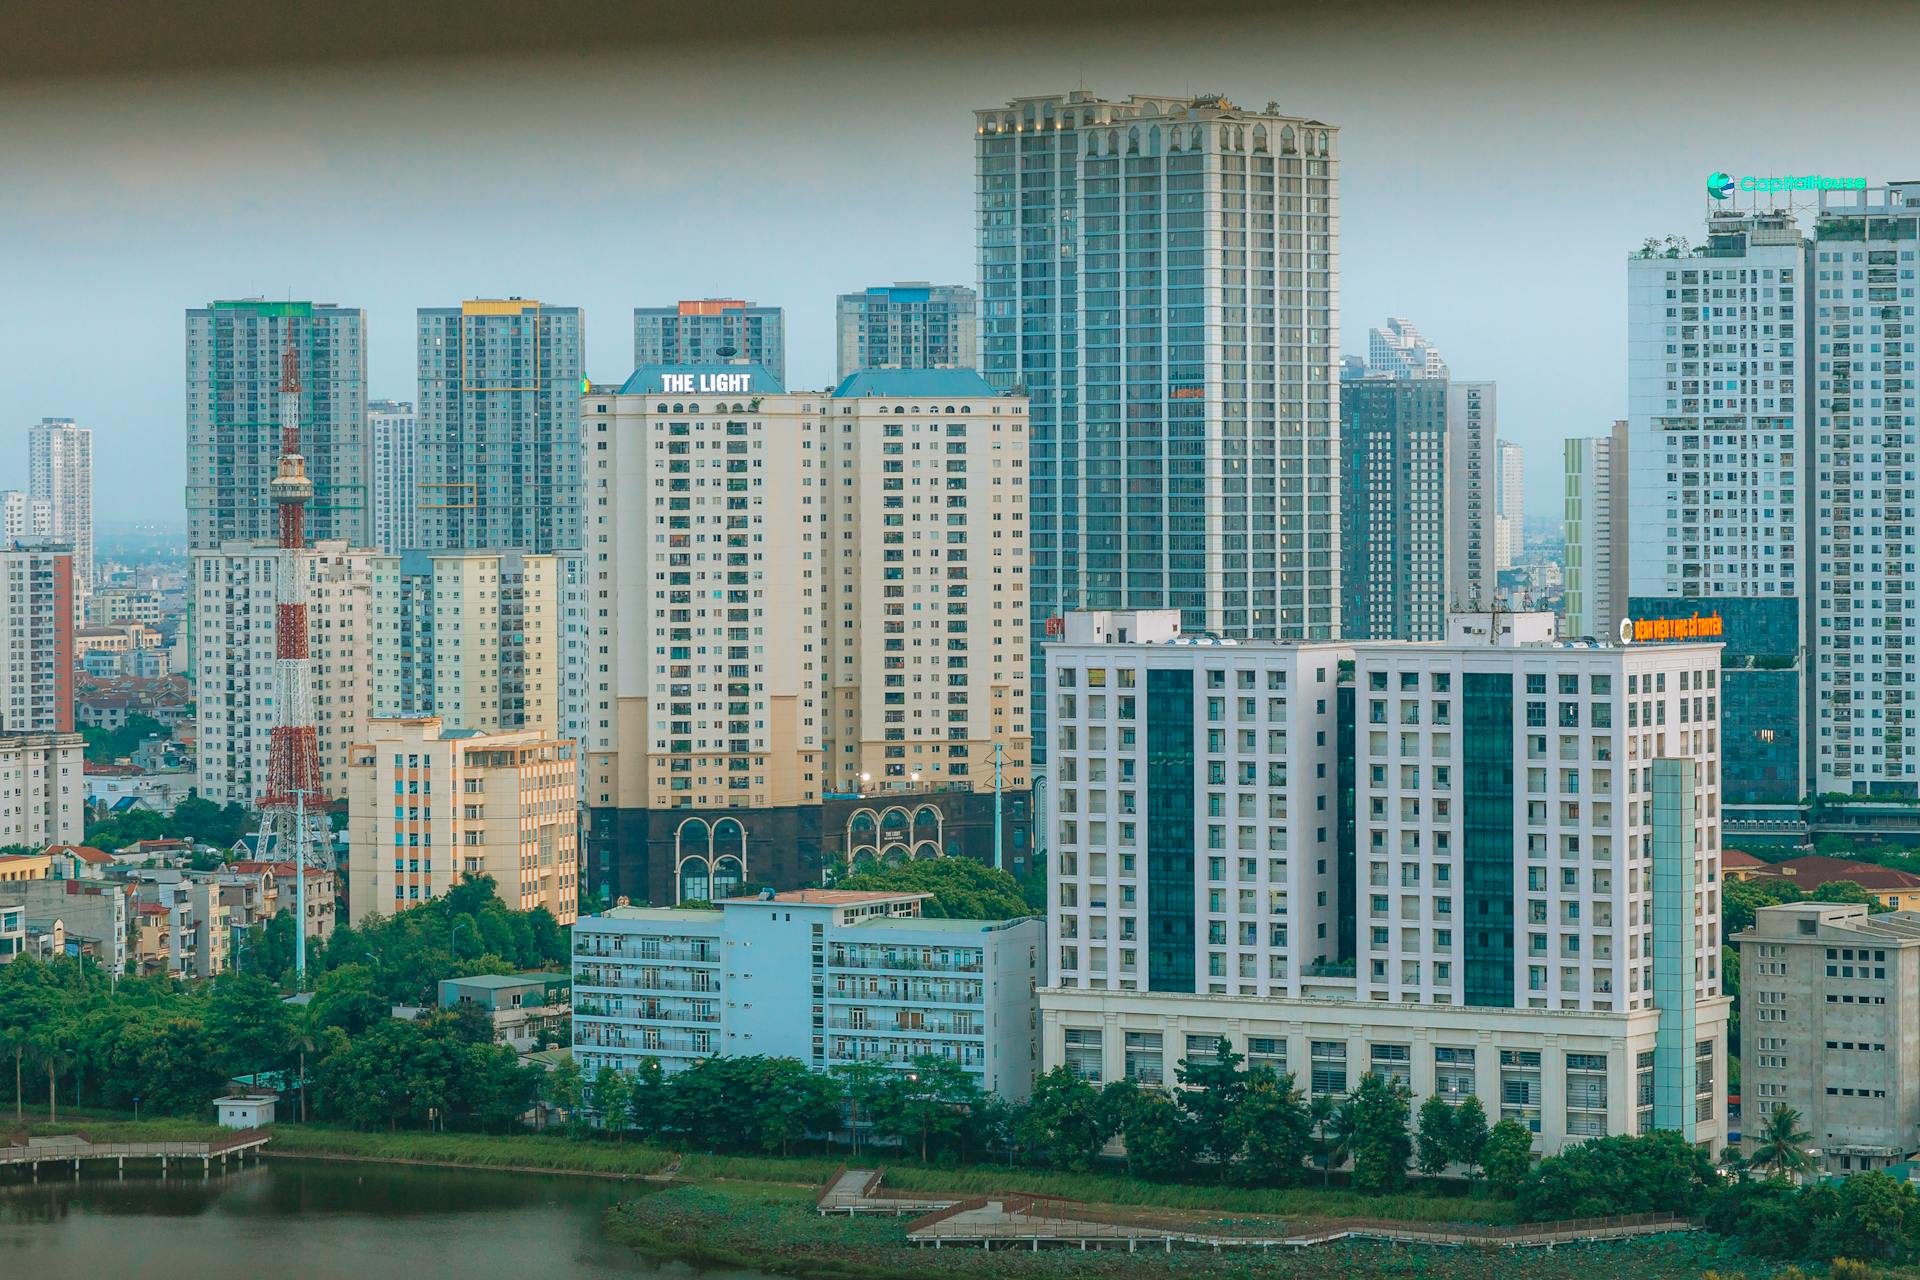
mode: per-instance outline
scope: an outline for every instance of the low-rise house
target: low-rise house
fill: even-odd
[[[295,865],[290,861],[267,861],[250,859],[230,862],[225,869],[227,875],[258,881],[261,899],[258,918],[265,919],[284,911],[293,912],[299,909]],[[336,918],[337,878],[332,870],[309,866],[306,870],[306,934],[309,939],[324,941],[332,935]]]
[[[38,854],[16,854],[0,855],[0,886],[48,878],[52,873],[52,858],[45,852]]]
[[[16,903],[0,902],[0,964],[8,963],[24,952],[26,945],[26,935],[24,906]]]
[[[1781,879],[1789,881],[1805,893],[1810,893],[1828,884],[1845,881],[1858,884],[1887,907],[1894,910],[1920,910],[1920,876],[1873,863],[1816,855],[1809,855],[1753,869],[1750,873],[1754,879]]]
[[[572,981],[570,974],[536,971],[510,975],[481,975],[440,981],[437,1000],[443,1010],[473,1007],[486,1014],[494,1027],[494,1042],[510,1046],[520,1053],[530,1053],[551,1038],[566,1040]]]
[[[1763,860],[1745,852],[1729,848],[1722,851],[1722,876],[1724,880],[1745,880],[1762,871],[1770,865]]]
[[[108,879],[63,877],[0,885],[0,903],[21,907],[27,928],[43,938],[58,932],[67,953],[93,956],[111,977],[119,978],[128,972],[129,917],[129,888],[123,883]]]
[[[49,859],[51,878],[62,880],[103,880],[107,870],[115,865],[113,856],[93,846],[72,844],[57,844],[48,847],[45,852]]]

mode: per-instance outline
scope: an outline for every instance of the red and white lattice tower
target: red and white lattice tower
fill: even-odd
[[[315,490],[300,451],[301,386],[298,356],[290,322],[285,337],[279,400],[281,450],[269,493],[277,515],[278,547],[275,564],[275,722],[271,730],[267,792],[260,798],[261,819],[259,856],[285,860],[294,862],[296,887],[296,972],[303,986],[306,968],[306,870],[326,867],[330,860],[325,794],[314,719],[310,673],[305,512]]]

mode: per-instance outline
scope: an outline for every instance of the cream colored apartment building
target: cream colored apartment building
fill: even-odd
[[[520,911],[544,906],[562,925],[574,921],[577,901],[577,779],[574,743],[533,729],[491,735],[451,728],[436,716],[372,721],[367,737],[351,750],[349,801],[349,886],[352,917],[387,914],[441,896],[467,876],[490,875],[503,902]]]

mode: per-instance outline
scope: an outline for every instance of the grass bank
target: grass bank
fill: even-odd
[[[815,1280],[1055,1280],[1064,1276],[1120,1280],[1152,1276],[1205,1280],[1370,1280],[1376,1277],[1418,1277],[1422,1280],[1591,1280],[1595,1274],[1631,1275],[1638,1280],[1695,1280],[1708,1270],[1762,1280],[1776,1268],[1746,1257],[1719,1238],[1700,1233],[1543,1250],[1449,1249],[1344,1243],[1307,1250],[1263,1252],[1208,1251],[1144,1252],[1053,1250],[1038,1252],[925,1249],[906,1243],[904,1221],[879,1218],[820,1218],[804,1198],[758,1196],[712,1186],[679,1185],[616,1207],[607,1214],[608,1237],[648,1254],[711,1268],[749,1268]]]

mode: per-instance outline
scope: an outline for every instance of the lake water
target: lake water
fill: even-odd
[[[224,1175],[161,1178],[145,1171],[120,1181],[104,1169],[80,1178],[44,1171],[37,1185],[12,1172],[0,1173],[0,1277],[124,1277],[142,1280],[305,1280],[310,1277],[349,1277],[353,1280],[423,1280],[443,1276],[485,1280],[495,1277],[641,1277],[680,1280],[699,1274],[680,1264],[650,1262],[604,1240],[600,1222],[605,1209],[637,1190],[610,1180],[330,1162],[270,1160]],[[763,1280],[754,1272],[715,1273],[709,1280]]]

